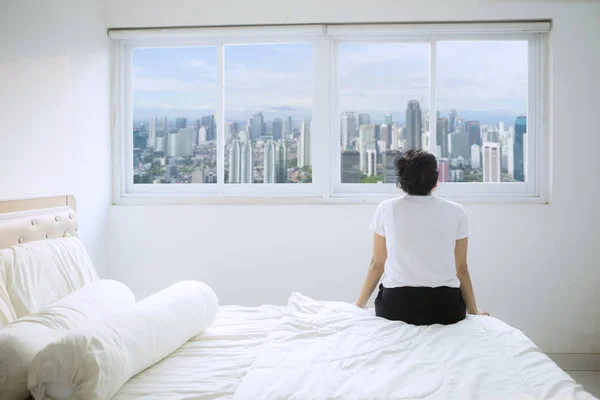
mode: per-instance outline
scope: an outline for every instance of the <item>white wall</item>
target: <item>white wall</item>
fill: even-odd
[[[300,1],[257,0],[250,2],[228,0],[219,2],[174,0],[109,0],[108,26],[115,27],[331,22],[510,20],[552,18],[551,49],[551,102],[553,174],[552,205],[466,205],[473,227],[470,262],[479,304],[494,315],[523,330],[547,353],[600,353],[600,292],[597,288],[600,278],[600,215],[598,203],[600,192],[597,182],[600,141],[596,114],[600,108],[600,4],[586,3],[568,4],[536,2],[523,5],[501,1],[454,0],[401,1],[375,0],[350,4],[344,0]],[[142,296],[180,279],[202,279],[213,285],[224,304],[284,303],[291,290],[319,298],[352,301],[356,299],[370,256],[370,238],[366,230],[375,206],[258,206],[117,206],[111,208],[111,253],[110,276],[124,281]]]
[[[110,111],[109,46],[105,25],[106,3],[100,0],[61,0],[52,2],[28,0],[2,0],[0,7],[0,111],[0,198],[9,198],[69,192],[75,194],[81,222],[79,229],[80,236],[101,272],[106,258],[106,221],[111,198],[109,109]]]

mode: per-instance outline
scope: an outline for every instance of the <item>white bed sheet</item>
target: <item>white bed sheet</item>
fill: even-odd
[[[188,342],[178,350],[158,363],[129,380],[115,395],[111,400],[186,400],[225,399],[232,398],[239,384],[254,361],[268,335],[283,315],[286,307],[268,306],[254,307],[222,306],[213,325],[203,333]]]
[[[289,300],[287,312],[269,336],[251,368],[235,393],[235,399],[248,400],[295,399],[299,400],[334,399],[338,400],[395,399],[576,399],[594,399],[547,357],[521,332],[496,319],[488,317],[471,317],[455,325],[419,327],[381,319],[350,304],[315,301],[295,293]]]

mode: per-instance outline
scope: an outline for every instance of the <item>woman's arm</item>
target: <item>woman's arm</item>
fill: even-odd
[[[366,278],[359,297],[356,303],[357,306],[364,309],[368,301],[376,287],[384,271],[385,262],[387,258],[386,241],[385,237],[374,233],[373,254]]]
[[[456,274],[460,281],[460,287],[462,292],[462,296],[466,306],[467,312],[474,315],[490,315],[487,313],[479,310],[476,304],[473,287],[468,269],[467,260],[468,238],[456,240],[455,251]]]

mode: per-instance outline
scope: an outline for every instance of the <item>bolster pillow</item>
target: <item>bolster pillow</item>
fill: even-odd
[[[100,319],[114,313],[134,306],[135,302],[134,296],[130,289],[120,282],[109,280],[100,280],[91,283],[75,291],[38,312],[21,318],[17,320],[0,330],[0,399],[20,400],[29,398],[30,394],[27,385],[28,372],[30,364],[35,355],[47,345],[60,339],[67,331],[87,325],[91,320]]]
[[[57,400],[108,400],[133,376],[153,365],[179,348],[191,338],[198,335],[212,324],[218,311],[218,299],[212,289],[202,282],[185,281],[173,285],[139,302],[125,312],[69,332],[58,341],[49,345],[38,354],[31,363],[28,380],[29,389],[36,400],[50,399]]]

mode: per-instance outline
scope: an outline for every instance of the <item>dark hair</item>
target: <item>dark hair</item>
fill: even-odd
[[[429,195],[436,185],[438,181],[438,170],[436,157],[432,154],[423,150],[409,150],[401,156],[397,157],[394,162],[395,170],[397,177],[397,186],[410,195]]]

